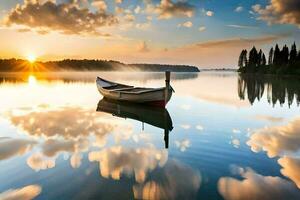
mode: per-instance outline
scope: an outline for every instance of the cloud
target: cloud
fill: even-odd
[[[51,158],[48,158],[44,156],[40,153],[34,153],[36,154],[32,154],[27,160],[27,165],[31,168],[36,171],[44,170],[54,168],[55,166],[55,159]]]
[[[234,128],[233,127],[232,132],[236,134],[241,133],[241,130]]]
[[[268,36],[263,36],[255,38],[235,38],[220,40],[209,41],[207,42],[195,44],[195,46],[200,47],[207,48],[219,46],[247,46],[251,45],[256,44],[260,45],[263,44],[271,43],[279,39],[281,39],[288,36],[289,35],[272,35]]]
[[[300,190],[300,159],[298,158],[296,158],[284,156],[278,160],[278,163],[284,168],[282,169],[281,170],[281,174],[291,179],[297,186]]]
[[[36,143],[35,141],[31,140],[23,139],[5,138],[0,138],[0,160],[4,160],[18,155],[22,155],[32,149],[32,148]]]
[[[266,151],[269,157],[279,156],[286,153],[290,153],[297,152],[300,148],[300,118],[297,118],[285,125],[281,126],[267,127],[254,131],[247,143],[251,148],[252,151],[257,152],[262,151]]]
[[[219,192],[225,200],[244,200],[261,199],[265,200],[296,199],[300,199],[300,191],[293,183],[279,177],[267,176],[263,176],[257,173],[250,168],[246,169],[240,169],[240,174],[243,180],[241,180],[229,177],[223,177],[219,179],[218,184],[218,190]]]
[[[158,150],[153,147],[145,148],[125,148],[121,146],[114,147],[108,148],[98,152],[89,152],[89,160],[99,162],[100,173],[102,177],[108,178],[110,177],[118,181],[123,173],[129,176],[131,176],[133,173],[137,182],[141,183],[145,181],[147,173],[153,170],[157,167],[160,166],[160,167],[164,166],[168,158],[168,154],[166,150]]]
[[[150,51],[148,46],[146,42],[147,41],[142,41],[144,42],[139,43],[137,48],[138,52],[145,53]]]
[[[252,6],[252,10],[256,13],[258,14],[257,20],[261,20],[266,21],[269,25],[274,24],[293,24],[299,27],[300,27],[300,1],[298,0],[271,0],[269,4],[264,7],[263,7],[259,4]]]
[[[37,1],[24,1],[24,5],[17,4],[15,8],[10,11],[6,17],[6,26],[17,25],[21,25],[27,28],[36,29],[42,29],[46,31],[57,31],[64,34],[89,35],[104,35],[99,32],[99,28],[105,26],[109,26],[119,23],[116,17],[112,15],[105,12],[106,9],[105,2],[101,1],[94,1],[93,5],[98,7],[98,10],[95,12],[91,12],[87,7],[81,7],[77,1],[70,1],[67,3],[56,3],[53,1],[47,1],[43,2]]]
[[[191,146],[190,141],[191,140],[185,139],[181,141],[176,140],[175,143],[176,147],[182,152],[184,152]]]
[[[204,26],[200,26],[198,30],[201,32],[205,31],[206,29],[206,27]]]
[[[256,114],[255,119],[268,121],[271,122],[275,123],[280,122],[281,122],[285,119],[281,117],[277,117],[266,115],[257,115]]]
[[[239,6],[235,8],[235,12],[242,12],[244,8],[241,6]]]
[[[126,14],[124,17],[125,21],[130,22],[136,21],[135,20],[135,16],[134,15],[129,13],[130,14]]]
[[[100,12],[103,12],[107,10],[107,5],[105,1],[103,0],[95,0],[92,2],[92,6],[96,7]]]
[[[196,128],[197,130],[202,131],[204,130],[204,127],[201,125],[197,125]]]
[[[134,9],[134,12],[135,14],[139,14],[141,12],[141,8],[142,7],[138,6]]]
[[[268,44],[272,44],[276,41],[280,40],[289,36],[289,34],[280,34],[278,35],[267,35],[258,37],[248,38],[231,38],[227,39],[215,40],[199,43],[194,43],[176,48],[174,49],[170,49],[162,55],[162,53],[158,56],[163,56],[164,59],[169,59],[176,63],[181,62],[185,62],[188,60],[190,64],[194,64],[199,66],[212,67],[222,66],[223,67],[233,67],[237,66],[236,62],[236,58],[241,53],[241,49],[250,48],[254,46],[259,47]],[[215,96],[215,101],[217,101],[219,97]],[[216,55],[218,55],[218,59],[214,59]]]
[[[187,2],[182,1],[174,2],[171,0],[161,0],[160,4],[156,6],[148,5],[147,4],[148,10],[148,12],[153,12],[156,14],[158,14],[158,19],[168,19],[176,17],[191,17],[193,16],[195,11],[195,7]]]
[[[193,25],[194,24],[190,21],[188,21],[181,24],[178,24],[177,28],[178,27],[182,27],[191,28]]]
[[[20,199],[25,200],[29,200],[33,199],[39,195],[41,193],[42,189],[39,185],[28,185],[28,186],[21,188],[15,189],[11,189],[4,192],[0,193],[0,199],[3,200],[18,200]]]
[[[194,170],[190,167],[183,164],[178,161],[174,160],[170,160],[162,169],[155,173],[155,175],[150,178],[150,180],[145,183],[136,185],[133,187],[134,199],[147,199],[152,200],[157,199],[195,199],[198,191],[201,185],[201,178],[200,173]],[[155,177],[159,177],[156,181]]]
[[[145,22],[147,23],[138,23],[134,26],[138,29],[143,30],[147,30],[151,27],[151,23],[149,22]]]
[[[236,58],[240,53],[241,49],[245,49],[250,48],[254,45],[259,48],[261,46],[268,44],[272,44],[276,41],[281,40],[289,36],[289,34],[281,34],[279,35],[266,35],[258,37],[248,38],[233,38],[217,40],[213,40],[199,43],[193,43],[176,48],[170,49],[166,52],[161,52],[154,58],[158,59],[162,58],[165,60],[170,60],[174,63],[187,63],[188,59],[188,64],[200,66],[208,68],[215,67],[228,67],[232,68],[237,66],[236,62]],[[214,96],[214,101],[219,101],[218,96]],[[213,99],[209,100],[213,102]],[[184,54],[186,56],[181,56]],[[211,98],[213,97],[206,97]],[[223,50],[226,49],[226,51]]]
[[[214,14],[214,12],[212,11],[206,11],[206,16],[212,17]]]
[[[231,143],[235,148],[239,148],[240,144],[240,141],[237,139],[232,139]]]
[[[253,26],[238,25],[234,24],[230,24],[225,26],[233,28],[246,29],[257,29],[257,27]]]

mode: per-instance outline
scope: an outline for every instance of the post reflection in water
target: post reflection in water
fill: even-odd
[[[104,98],[98,102],[97,111],[100,111],[112,114],[113,116],[117,116],[123,118],[128,118],[132,119],[137,120],[143,123],[146,123],[159,128],[164,129],[164,134],[165,148],[167,149],[169,146],[169,132],[173,130],[172,120],[167,110],[168,109],[138,104],[127,102],[123,102],[111,100]]]
[[[278,101],[282,106],[287,101],[290,107],[295,101],[299,107],[300,101],[300,81],[299,77],[281,77],[277,76],[247,75],[238,75],[238,95],[243,101],[246,97],[247,92],[247,97],[250,103],[253,104],[257,98],[259,102],[266,92],[268,103],[274,106]]]

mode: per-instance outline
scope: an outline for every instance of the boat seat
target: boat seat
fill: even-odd
[[[110,91],[122,91],[131,90],[135,87],[133,86],[128,86],[130,87],[119,88],[115,89],[111,89]]]

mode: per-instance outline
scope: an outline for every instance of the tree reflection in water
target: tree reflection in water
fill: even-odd
[[[244,74],[238,76],[238,94],[240,99],[245,100],[247,95],[248,100],[252,105],[256,99],[260,102],[265,92],[267,96],[268,103],[274,106],[278,101],[281,106],[287,101],[289,106],[290,107],[295,101],[299,107],[300,101],[300,78],[296,77],[279,76],[263,75],[254,75]]]

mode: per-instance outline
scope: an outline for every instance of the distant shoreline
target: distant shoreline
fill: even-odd
[[[200,72],[199,68],[195,66],[185,65],[179,65],[157,64],[126,64],[118,61],[110,60],[92,60],[82,59],[84,60],[67,59],[59,61],[51,61],[43,62],[37,61],[33,63],[26,60],[18,59],[0,59],[0,72],[52,72],[75,71],[79,72],[86,71],[112,71],[135,72],[139,71],[142,72],[161,72],[165,71],[178,72]]]

